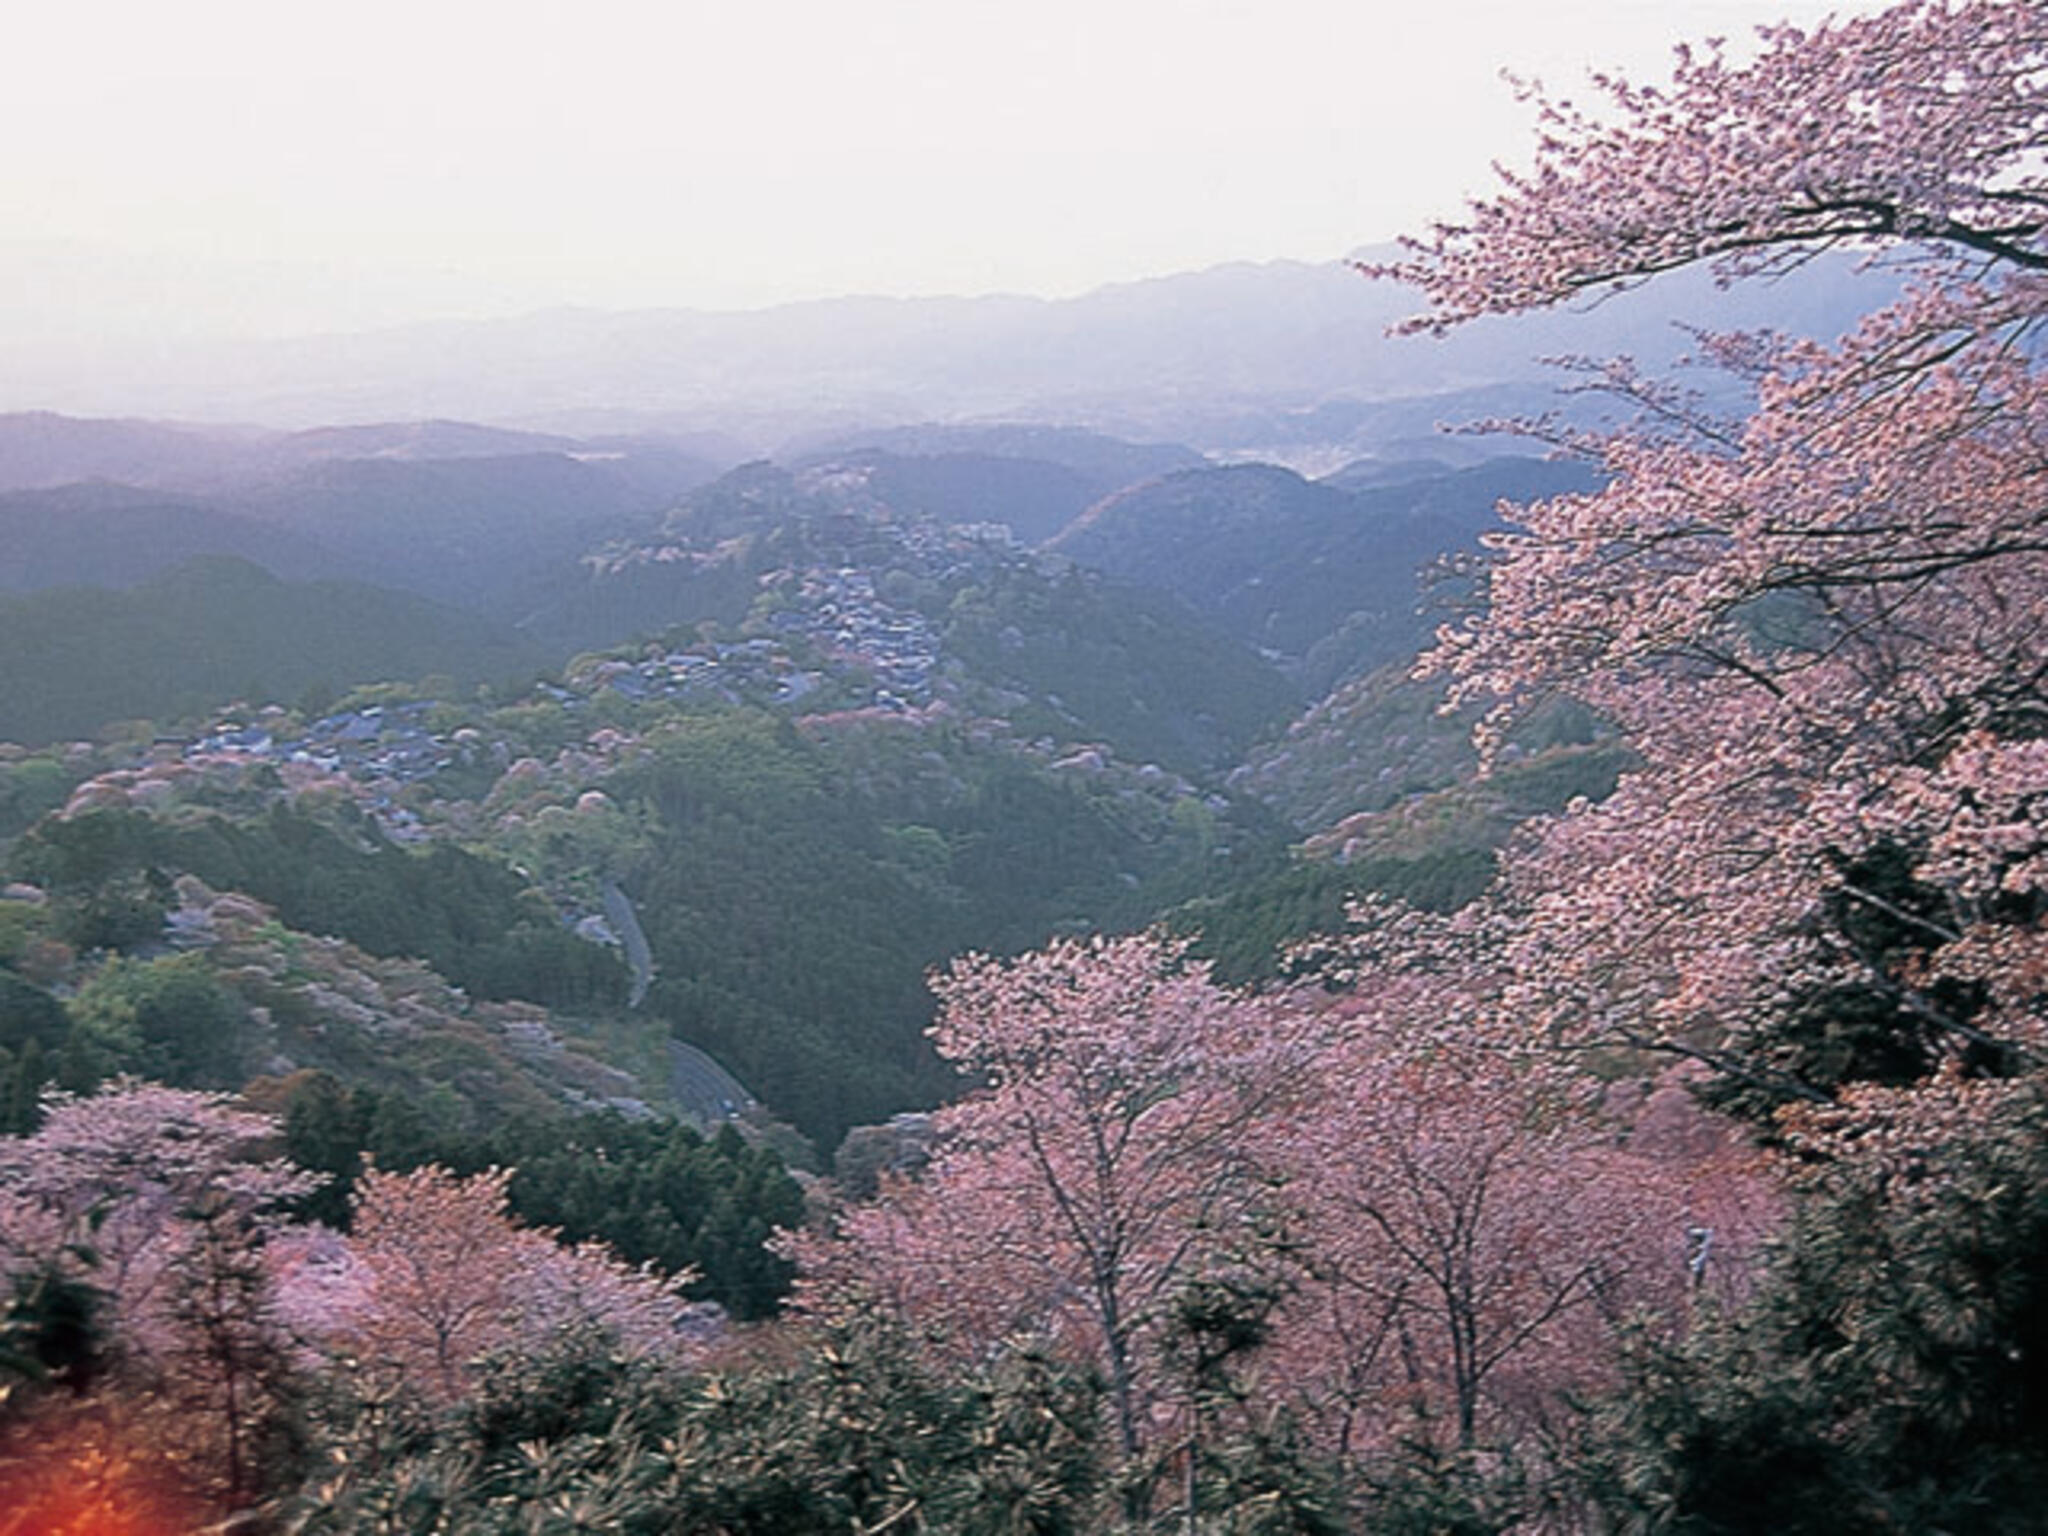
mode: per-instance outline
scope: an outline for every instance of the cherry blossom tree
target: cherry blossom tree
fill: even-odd
[[[285,1206],[319,1181],[271,1154],[279,1129],[271,1118],[237,1108],[231,1097],[123,1080],[94,1095],[46,1094],[43,1123],[33,1135],[0,1139],[0,1279],[12,1287],[35,1275],[42,1287],[99,1297],[89,1319],[90,1347],[107,1365],[105,1390],[72,1404],[32,1403],[17,1455],[0,1456],[0,1481],[62,1484],[81,1457],[105,1473],[89,1507],[142,1500],[135,1477],[157,1487],[148,1497],[198,1496],[240,1505],[259,1492],[260,1475],[289,1469],[257,1466],[257,1439],[286,1420],[290,1371],[288,1341],[274,1314],[264,1249],[285,1225]],[[70,1386],[97,1385],[73,1362]]]
[[[142,1359],[161,1356],[177,1338],[178,1278],[214,1220],[232,1216],[255,1243],[284,1224],[284,1206],[317,1186],[318,1178],[271,1154],[279,1129],[272,1118],[237,1108],[231,1095],[180,1090],[123,1079],[92,1096],[47,1093],[42,1126],[30,1136],[0,1138],[0,1268],[7,1272],[85,1247],[94,1260],[84,1277],[106,1293],[111,1309],[108,1326],[119,1348]]]
[[[1211,1454],[1288,1421],[1342,1459],[1379,1456],[1439,1424],[1444,1454],[1513,1444],[1566,1419],[1570,1397],[1613,1385],[1620,1325],[1647,1308],[1680,1322],[1710,1277],[1717,1295],[1738,1294],[1774,1209],[1751,1147],[1689,1101],[1649,1094],[1662,1114],[1613,1114],[1601,1084],[1531,1042],[1507,1011],[1496,918],[1387,913],[1323,964],[1314,986],[1254,998],[1218,988],[1178,943],[1151,936],[1063,943],[1007,963],[971,955],[935,982],[944,1006],[933,1036],[981,1087],[935,1117],[935,1157],[920,1177],[884,1181],[878,1199],[840,1212],[836,1232],[788,1239],[802,1269],[801,1304],[824,1317],[878,1305],[960,1362],[982,1364],[1029,1340],[1100,1368],[1127,1481],[1127,1519],[1146,1515],[1160,1474],[1179,1472],[1183,1513],[1198,1509]]]
[[[1681,49],[1668,84],[1597,79],[1598,107],[1544,101],[1535,165],[1384,270],[1418,285],[1431,304],[1418,329],[1593,295],[1693,262],[1712,262],[1727,280],[1764,277],[1840,246],[1864,250],[1900,272],[1902,295],[1838,341],[1709,335],[1705,347],[1754,391],[1747,419],[1717,420],[1617,363],[1603,380],[1645,409],[1633,428],[1565,439],[1605,469],[1605,488],[1514,509],[1490,571],[1484,615],[1445,635],[1428,664],[1451,677],[1455,699],[1493,701],[1492,728],[1530,699],[1562,690],[1618,724],[1643,760],[1610,800],[1559,819],[1512,860],[1503,898],[1516,914],[1511,1007],[1557,1041],[1651,1044],[1700,1056],[1751,1087],[1759,1104],[1830,1098],[1843,1081],[1915,1082],[1952,1061],[1975,1073],[2011,1072],[2043,1045],[2043,912],[2048,906],[2048,410],[2040,342],[2048,310],[2048,19],[2032,0],[1910,0],[1878,15],[1762,31],[1754,59]]]
[[[1329,1001],[1317,1097],[1284,1128],[1301,1204],[1307,1280],[1287,1305],[1271,1367],[1332,1448],[1345,1455],[1382,1453],[1395,1439],[1431,1441],[1440,1453],[1513,1445],[1570,1417],[1567,1403],[1613,1384],[1622,1325],[1646,1313],[1678,1322],[1709,1283],[1718,1301],[1741,1295],[1776,1207],[1755,1151],[1730,1123],[1658,1087],[1632,1101],[1533,1040],[1500,1002],[1508,989],[1496,920],[1484,911],[1448,917],[1365,906],[1356,935],[1322,958],[1321,977],[1345,990]]]
[[[1315,1020],[1220,988],[1180,941],[1145,935],[1064,942],[1008,962],[970,954],[932,981],[942,1009],[931,1033],[941,1053],[981,1086],[936,1116],[937,1155],[919,1183],[886,1185],[880,1202],[845,1213],[838,1241],[798,1240],[813,1296],[833,1283],[856,1283],[971,1357],[1023,1333],[1063,1344],[1099,1365],[1107,1382],[1117,1442],[1137,1484],[1128,1513],[1145,1507],[1143,1464],[1173,1437],[1177,1405],[1169,1363],[1174,1320],[1193,1286],[1285,1270],[1287,1193],[1272,1147],[1275,1127],[1307,1088]]]
[[[1319,1273],[1352,1311],[1385,1330],[1375,1351],[1382,1434],[1432,1420],[1450,1425],[1459,1449],[1471,1450],[1483,1429],[1497,1431],[1501,1401],[1545,1377],[1541,1396],[1599,1377],[1602,1327],[1644,1294],[1643,1272],[1662,1269],[1667,1298],[1679,1289],[1684,1228],[1677,1200],[1645,1199],[1653,1174],[1614,1150],[1577,1102],[1585,1085],[1562,1079],[1547,1060],[1462,1035],[1430,1034],[1419,1040],[1373,1030],[1373,1048],[1351,1052],[1330,1086],[1342,1104],[1303,1122],[1302,1150],[1313,1157]]]
[[[417,1392],[444,1404],[464,1395],[486,1355],[534,1345],[589,1324],[609,1332],[621,1347],[636,1353],[681,1353],[695,1342],[686,1326],[694,1310],[681,1294],[692,1275],[663,1276],[621,1264],[602,1244],[561,1245],[548,1230],[519,1226],[508,1213],[509,1170],[491,1170],[466,1178],[431,1165],[402,1175],[370,1168],[358,1181],[352,1229],[345,1239],[318,1228],[278,1246],[284,1312],[306,1336],[353,1360],[375,1389]]]
[[[46,1394],[32,1401],[0,1451],[0,1486],[43,1489],[80,1455],[107,1464],[103,1504],[139,1499],[132,1476],[155,1466],[167,1493],[235,1507],[293,1469],[280,1455],[298,1373],[354,1359],[359,1385],[447,1404],[467,1392],[481,1357],[593,1332],[629,1355],[679,1355],[693,1350],[705,1319],[681,1294],[691,1275],[663,1276],[625,1266],[599,1244],[561,1245],[550,1231],[518,1227],[506,1212],[506,1171],[461,1179],[435,1167],[400,1176],[372,1170],[361,1179],[352,1234],[286,1221],[286,1208],[321,1182],[273,1154],[281,1139],[275,1120],[237,1107],[231,1097],[123,1081],[92,1097],[51,1094],[35,1135],[0,1139],[0,1280],[10,1287],[54,1278],[102,1299],[91,1322],[109,1366],[104,1390],[77,1406]],[[14,1352],[33,1358],[33,1337]]]

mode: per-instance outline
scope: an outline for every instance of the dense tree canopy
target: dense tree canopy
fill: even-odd
[[[1496,897],[1435,934],[1501,964],[1500,1003],[1538,1038],[1577,1047],[1649,1046],[1707,1062],[1710,1092],[1765,1121],[1806,1164],[1793,1223],[1759,1297],[1673,1354],[1650,1348],[1627,1398],[1608,1508],[1656,1530],[2038,1529],[2039,1405],[2007,1366],[2038,1351],[2039,1098],[2048,1021],[2048,381],[2040,343],[2048,309],[2048,29],[2039,6],[2010,0],[1917,0],[1865,18],[1764,31],[1755,60],[1683,51],[1668,87],[1603,80],[1604,113],[1547,103],[1535,166],[1393,267],[1431,301],[1420,328],[1554,303],[1705,261],[1731,280],[1765,275],[1845,245],[1898,272],[1900,296],[1836,341],[1704,335],[1703,350],[1751,387],[1751,413],[1726,421],[1617,362],[1597,379],[1640,410],[1631,426],[1564,440],[1606,471],[1604,489],[1520,507],[1496,547],[1483,616],[1443,636],[1429,663],[1502,723],[1531,700],[1563,691],[1603,713],[1642,757],[1611,799],[1558,817],[1512,853]],[[1394,963],[1417,957],[1390,934]]]

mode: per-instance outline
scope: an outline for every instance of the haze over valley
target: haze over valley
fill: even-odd
[[[1557,783],[1527,799],[1509,777],[1475,790],[1464,724],[1432,717],[1429,687],[1402,680],[1415,655],[1472,594],[1458,568],[1499,525],[1498,503],[1595,487],[1594,471],[1502,430],[1470,431],[1489,414],[1593,423],[1623,406],[1540,359],[1567,352],[1669,361],[1692,345],[1684,317],[1716,296],[1685,277],[1566,313],[1478,326],[1450,344],[1386,335],[1416,297],[1342,265],[1278,264],[1195,272],[1058,300],[845,300],[734,314],[576,312],[255,346],[187,373],[195,419],[78,416],[40,409],[0,417],[0,633],[12,662],[0,684],[12,834],[69,802],[182,825],[326,795],[372,836],[517,866],[565,927],[601,938],[590,965],[623,961],[605,890],[644,905],[633,1013],[680,1044],[714,1051],[825,1156],[849,1125],[929,1105],[945,1086],[922,1047],[924,969],[968,947],[1024,948],[1076,927],[1178,921],[1245,976],[1270,972],[1280,944],[1340,920],[1344,893],[1386,884],[1444,902],[1472,889],[1515,819],[1612,780],[1618,759],[1586,719],[1547,723],[1528,741]],[[663,753],[702,733],[730,742],[732,814],[826,840],[783,868],[757,843],[704,852],[679,886],[676,860],[694,822],[648,788]],[[801,937],[822,859],[882,926],[836,925],[814,945],[865,957],[821,1013],[762,984]],[[1746,299],[1745,319],[1828,335],[1891,279],[1821,261]],[[722,982],[684,912],[758,900],[753,937],[720,947],[756,980]],[[1444,796],[1440,839],[1373,826]],[[803,794],[787,803],[768,765],[745,763],[774,740]],[[473,408],[472,416],[406,414],[418,402]],[[530,829],[564,816],[541,857]]]

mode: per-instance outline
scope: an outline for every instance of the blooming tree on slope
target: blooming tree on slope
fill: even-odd
[[[29,1401],[0,1452],[0,1508],[15,1500],[41,1520],[66,1497],[94,1512],[188,1491],[238,1505],[260,1489],[257,1437],[284,1419],[289,1343],[274,1310],[265,1267],[267,1246],[285,1226],[285,1206],[320,1180],[269,1154],[278,1130],[271,1118],[235,1107],[233,1098],[122,1079],[92,1096],[47,1094],[43,1124],[33,1135],[0,1139],[0,1283],[20,1295],[33,1276],[100,1298],[71,1341],[65,1374],[79,1395],[66,1404],[46,1395]],[[107,1377],[107,1390],[83,1396],[96,1375]]]
[[[1590,1111],[1588,1084],[1550,1059],[1464,1029],[1445,1030],[1375,1001],[1329,1079],[1330,1105],[1295,1128],[1312,1220],[1316,1298],[1332,1326],[1378,1348],[1337,1348],[1314,1327],[1303,1331],[1312,1355],[1296,1378],[1311,1384],[1341,1363],[1355,1424],[1341,1440],[1379,1439],[1440,1421],[1461,1450],[1507,1438],[1566,1390],[1604,1382],[1613,1321],[1638,1305],[1683,1294],[1685,1211],[1682,1195],[1659,1168],[1626,1155]]]
[[[1280,1129],[1299,1192],[1308,1278],[1287,1306],[1268,1372],[1340,1453],[1384,1451],[1395,1440],[1429,1439],[1458,1452],[1526,1441],[1615,1379],[1620,1324],[1647,1312],[1677,1322],[1702,1295],[1720,1306],[1743,1295],[1776,1205],[1755,1151],[1737,1127],[1667,1086],[1630,1100],[1529,1038],[1519,1019],[1501,1009],[1500,934],[1483,910],[1453,917],[1366,908],[1360,933],[1324,956],[1320,975],[1344,990],[1320,1003],[1327,1029],[1314,1100]]]
[[[1183,1476],[1183,1512],[1197,1508],[1205,1455],[1237,1426],[1271,1426],[1283,1413],[1322,1449],[1344,1457],[1381,1455],[1432,1423],[1445,1425],[1444,1451],[1507,1443],[1565,1411],[1568,1394],[1612,1381],[1616,1323],[1646,1305],[1679,1314],[1694,1284],[1687,1236],[1704,1220],[1720,1238],[1714,1279],[1742,1277],[1760,1211],[1728,1216],[1760,1183],[1739,1147],[1731,1168],[1627,1145],[1624,1125],[1600,1110],[1598,1085],[1520,1037],[1497,1008],[1498,980],[1469,934],[1413,914],[1395,937],[1381,928],[1351,954],[1353,991],[1304,990],[1255,998],[1219,989],[1178,943],[1151,936],[1069,942],[1008,962],[969,956],[936,982],[945,1007],[934,1037],[983,1086],[934,1118],[938,1150],[927,1172],[841,1214],[837,1236],[793,1236],[806,1306],[881,1305],[958,1359],[985,1360],[1030,1339],[1100,1368],[1135,1519],[1169,1467]]]
[[[674,1357],[694,1348],[695,1309],[680,1293],[692,1275],[663,1276],[626,1266],[600,1244],[561,1245],[549,1231],[518,1226],[506,1211],[506,1171],[462,1179],[432,1167],[401,1175],[372,1170],[360,1180],[351,1234],[287,1220],[287,1206],[323,1181],[273,1154],[281,1136],[273,1118],[238,1108],[232,1097],[123,1080],[92,1096],[49,1094],[44,1122],[35,1135],[0,1139],[0,1286],[17,1297],[40,1276],[53,1275],[103,1299],[80,1328],[92,1357],[63,1383],[92,1394],[0,1395],[0,1525],[11,1500],[39,1530],[67,1500],[97,1517],[150,1497],[235,1507],[294,1470],[274,1452],[289,1440],[293,1388],[300,1373],[352,1360],[359,1387],[447,1404],[471,1389],[480,1357],[595,1329],[628,1355]]]
[[[970,1354],[1026,1332],[1071,1348],[1102,1367],[1120,1453],[1134,1465],[1156,1452],[1174,1408],[1167,1338],[1190,1287],[1225,1279],[1255,1287],[1284,1268],[1285,1191],[1272,1139],[1285,1110],[1302,1095],[1313,1053],[1308,1020],[1219,988],[1180,942],[1144,935],[1058,943],[1010,962],[970,954],[933,981],[943,1008],[932,1033],[940,1051],[984,1086],[935,1116],[940,1149],[922,1185],[888,1188],[882,1202],[846,1214],[843,1244],[799,1244],[813,1281],[850,1278]]]
[[[1682,50],[1669,86],[1603,79],[1604,114],[1548,103],[1535,166],[1385,271],[1420,285],[1432,306],[1420,329],[1594,294],[1686,263],[1713,262],[1728,279],[1766,275],[1838,245],[1873,250],[1905,274],[1904,294],[1837,342],[1709,337],[1709,351],[1753,383],[1756,409],[1745,421],[1714,421],[1616,364],[1607,379],[1648,406],[1655,425],[1575,441],[1607,471],[1606,488],[1514,509],[1491,571],[1486,615],[1444,637],[1429,663],[1502,713],[1551,690],[1577,694],[1623,728],[1644,762],[1607,803],[1563,817],[1512,861],[1505,894],[1521,924],[1511,947],[1512,1005],[1559,1040],[1648,1042],[1704,1056],[1770,1101],[1828,1099],[1844,1081],[1908,1084],[1936,1071],[2009,1072],[2043,1045],[2043,911],[2048,908],[2048,406],[2040,344],[2048,309],[2048,13],[2027,0],[1915,0],[1882,13],[1814,28],[1765,28],[1753,62]]]
[[[225,1211],[243,1219],[255,1244],[284,1226],[286,1204],[317,1186],[319,1178],[267,1153],[278,1133],[272,1118],[237,1108],[232,1095],[181,1090],[123,1079],[93,1096],[49,1093],[43,1123],[32,1136],[0,1138],[0,1276],[65,1253],[69,1244],[89,1248],[95,1262],[85,1275],[107,1294],[113,1313],[107,1324],[121,1350],[145,1360],[162,1354],[179,1332],[177,1278],[204,1240],[206,1225]]]
[[[397,1386],[443,1403],[456,1400],[472,1385],[477,1362],[496,1351],[537,1347],[582,1325],[603,1328],[631,1353],[658,1354],[680,1351],[690,1343],[683,1326],[691,1309],[680,1293],[693,1275],[664,1276],[626,1266],[599,1243],[562,1246],[549,1231],[517,1225],[507,1210],[511,1170],[491,1170],[466,1178],[432,1166],[401,1174],[370,1169],[357,1181],[353,1227],[346,1238],[313,1228],[278,1246],[284,1309],[303,1333],[376,1376],[379,1389]]]

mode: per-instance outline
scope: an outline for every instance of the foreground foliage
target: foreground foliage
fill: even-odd
[[[1925,1091],[1912,1107],[1856,1108],[1863,1145],[1808,1174],[1796,1219],[1774,1259],[1769,1282],[1750,1306],[1709,1317],[1696,1334],[1676,1345],[1642,1347],[1624,1392],[1610,1404],[1592,1481],[1609,1507],[1648,1528],[1696,1533],[1873,1529],[2021,1532],[2041,1529],[2048,1460],[2048,1407],[2038,1366],[2048,1330],[2048,1114],[2038,1082],[1973,1086],[1951,1081]]]

